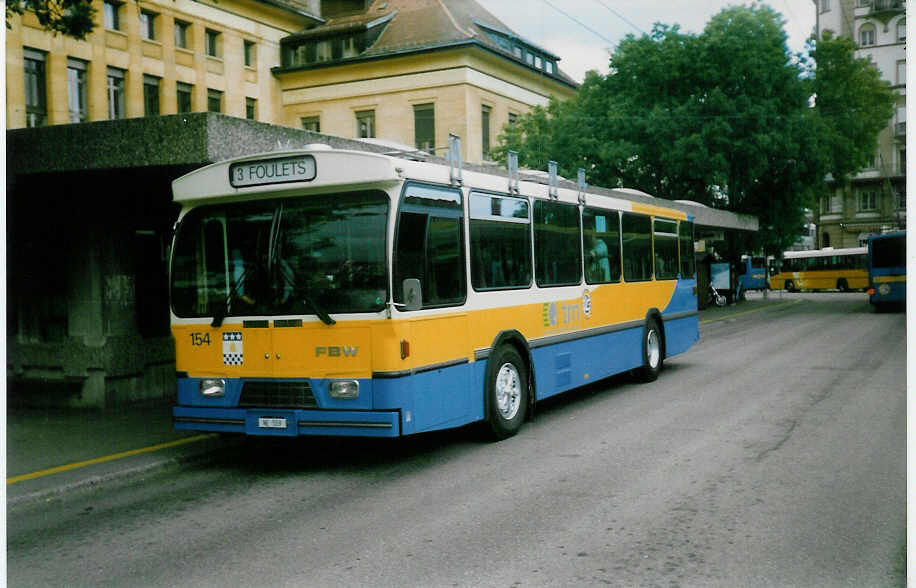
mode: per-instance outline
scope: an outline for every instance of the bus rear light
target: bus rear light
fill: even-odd
[[[874,288],[870,288],[867,290],[867,294],[871,296],[872,296],[875,294],[875,290]]]
[[[199,388],[201,395],[208,397],[222,397],[225,393],[226,381],[223,379],[204,379],[200,381]]]
[[[332,381],[330,385],[330,397],[338,399],[355,399],[359,397],[359,382],[355,380],[343,380],[341,381]]]

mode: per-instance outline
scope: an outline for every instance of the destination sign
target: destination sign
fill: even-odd
[[[310,155],[292,157],[241,162],[232,164],[229,169],[231,187],[235,188],[262,185],[306,181],[314,180],[317,174],[315,158]]]

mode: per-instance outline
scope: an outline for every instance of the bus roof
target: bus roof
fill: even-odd
[[[256,154],[222,161],[198,169],[172,181],[173,199],[177,203],[198,204],[210,201],[242,200],[260,195],[283,196],[295,194],[325,192],[331,189],[348,189],[386,188],[406,180],[412,180],[443,184],[451,183],[451,168],[441,163],[410,160],[377,153],[336,149],[320,143],[299,149]],[[596,194],[585,189],[584,203],[688,221],[688,213],[659,204],[633,201],[624,190],[602,190],[612,195]],[[463,187],[497,193],[510,194],[507,176],[463,169],[462,173]],[[551,199],[550,187],[544,182],[522,177],[518,184],[520,194],[526,197]],[[561,187],[557,189],[557,200],[574,203],[581,201],[578,190]]]
[[[851,255],[864,254],[868,251],[866,247],[857,247],[855,248],[841,248],[837,249],[829,248],[818,250],[792,251],[786,251],[783,255],[784,259],[812,258],[819,257],[825,257],[841,255]]]

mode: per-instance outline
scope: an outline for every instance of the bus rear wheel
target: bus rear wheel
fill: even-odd
[[[663,342],[661,330],[658,322],[654,319],[649,319],[645,326],[642,342],[643,352],[643,364],[638,373],[640,380],[647,383],[657,379],[663,368],[664,356]]]
[[[795,292],[796,290],[794,283],[792,280],[787,280],[785,283],[785,287],[786,291],[791,292]]]
[[[516,434],[525,420],[528,404],[528,374],[526,365],[517,351],[512,346],[502,346],[489,359],[486,391],[487,421],[489,432],[494,439],[501,440]]]
[[[846,279],[839,279],[837,283],[837,289],[841,291],[842,292],[848,292],[849,288],[848,283]]]

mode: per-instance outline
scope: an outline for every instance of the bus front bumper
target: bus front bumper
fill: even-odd
[[[229,433],[239,433],[254,436],[342,436],[365,437],[396,437],[400,435],[400,413],[396,411],[344,411],[322,410],[224,408],[176,406],[172,408],[175,429]]]

